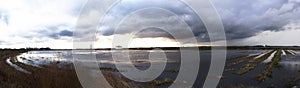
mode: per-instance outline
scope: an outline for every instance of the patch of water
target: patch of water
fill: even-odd
[[[11,66],[18,70],[19,71],[29,74],[30,74],[32,73],[22,68],[17,65],[12,63],[11,60],[11,58],[9,58],[6,60],[6,64],[7,63]]]
[[[264,53],[263,53],[253,59],[255,59],[260,58],[265,55],[273,51],[268,51]]]
[[[273,58],[277,52],[278,51],[276,51],[272,53],[267,59],[262,62],[267,63],[271,61],[272,61]]]
[[[287,55],[285,51],[283,50],[281,50],[283,56]]]

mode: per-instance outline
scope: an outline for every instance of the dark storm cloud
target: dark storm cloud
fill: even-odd
[[[154,13],[148,12],[141,14],[138,15],[139,20],[137,20],[138,22],[134,21],[140,25],[137,26],[148,24],[161,25],[165,25],[169,27],[170,29],[174,29],[172,31],[179,33],[188,29],[179,29],[183,27],[178,27],[179,25],[174,23],[178,23],[176,19],[174,18],[179,17],[189,25],[194,33],[194,36],[200,36],[199,40],[203,40],[206,41],[209,39],[204,39],[203,35],[204,36],[208,34],[202,22],[199,18],[192,10],[192,9],[187,6],[183,3],[176,1],[169,3],[160,3],[165,1],[154,0],[153,3],[135,4],[128,2],[124,1],[124,3],[118,5],[110,10],[106,18],[104,18],[104,22],[101,24],[100,31],[101,34],[107,36],[115,34],[114,32],[119,23],[120,22],[128,15],[140,9],[146,8],[149,7],[159,7],[168,10],[173,13],[177,15],[178,16],[172,16],[166,18],[160,19],[156,19],[156,17],[160,17],[161,13]],[[169,33],[163,32],[158,32],[155,28],[154,30],[150,30],[144,31],[140,34],[136,36],[138,36],[142,38],[145,37],[159,37],[164,36],[170,38],[171,38]],[[130,27],[132,28],[124,29],[120,29],[118,30],[118,34],[124,34],[134,32],[135,28],[138,28],[134,26]],[[188,38],[192,35],[186,35],[186,37],[181,37],[184,38]],[[161,22],[155,21],[157,22],[153,22],[153,20],[162,20]],[[168,22],[164,22],[165,20],[169,20]],[[144,21],[149,19],[149,22]],[[144,1],[140,1],[138,2],[142,2]],[[166,14],[161,14],[164,15]]]
[[[60,32],[59,35],[62,36],[66,36],[70,37],[73,36],[73,32],[68,30],[64,30]]]
[[[216,8],[217,8],[219,13],[222,18],[227,37],[227,39],[241,39],[251,37],[263,31],[279,31],[284,30],[283,26],[293,22],[293,20],[299,20],[299,18],[298,14],[300,13],[299,9],[299,1],[291,0],[263,0],[265,1],[259,0],[246,0],[242,2],[238,0],[230,0],[224,1],[214,0]]]
[[[108,36],[114,34],[114,30],[112,29],[108,29],[106,30],[101,32],[102,35]]]
[[[49,34],[49,37],[54,39],[58,39],[62,37],[72,37],[73,36],[73,32],[69,30],[63,30],[61,31]]]
[[[218,12],[223,22],[226,34],[228,40],[242,39],[251,37],[256,35],[264,31],[279,31],[284,30],[283,26],[293,22],[293,20],[299,20],[300,8],[299,9],[300,3],[296,0],[247,0],[243,1],[237,0],[214,0],[213,3],[215,5]],[[209,41],[209,36],[203,23],[195,13],[187,6],[183,4],[178,2],[160,3],[155,3],[155,0],[151,3],[153,6],[157,6],[171,11],[182,18],[191,28],[193,30],[194,34],[199,41]],[[132,3],[125,3],[124,1],[123,5],[114,8],[108,13],[110,17],[106,19],[107,24],[104,23],[102,26],[107,26],[100,30],[101,34],[106,36],[114,34],[114,28],[110,28],[118,25],[111,25],[116,24],[120,22],[122,18],[123,18],[131,12],[143,6],[149,5],[149,3],[140,4],[136,5]],[[172,25],[173,31],[180,32],[187,29],[175,29],[178,28],[177,24],[167,23],[152,23],[157,24]],[[146,31],[141,33],[147,37],[159,37],[153,34],[156,32],[150,31]],[[128,29],[122,29],[122,31],[117,33],[123,34],[131,33],[133,29],[137,27],[133,27]],[[144,14],[140,16],[141,20],[146,18],[150,18],[157,15],[149,14]],[[159,36],[170,36],[166,33],[157,32],[158,33]],[[152,22],[146,22],[144,23],[138,23],[141,24],[148,24]],[[188,34],[186,38],[191,37]],[[138,36],[142,36],[140,33]]]
[[[37,36],[42,37],[46,37],[54,39],[59,39],[59,27],[62,25],[54,25],[52,26],[48,26],[38,30],[39,31],[35,31],[40,35]]]
[[[51,26],[43,27],[35,31],[32,31],[25,34],[21,35],[22,37],[27,39],[40,38],[44,38],[59,39],[62,37],[72,37],[73,35],[73,31],[69,31],[72,29],[64,29],[66,28],[70,25],[63,24],[59,24],[61,25],[57,25]]]
[[[59,35],[55,33],[56,34],[51,34],[47,37],[49,37],[53,39],[59,39],[61,37]]]
[[[143,29],[143,30],[135,34],[135,38],[146,38],[159,37],[163,37],[173,39],[172,35],[165,31],[161,29],[157,28],[146,28],[148,29]]]
[[[55,39],[58,39],[62,37],[72,37],[73,36],[73,32],[68,30],[62,30],[62,31],[54,33],[49,34],[48,37]]]

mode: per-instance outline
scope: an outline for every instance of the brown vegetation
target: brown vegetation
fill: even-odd
[[[239,75],[245,74],[245,73],[249,72],[249,71],[254,69],[259,63],[265,60],[274,52],[276,51],[271,51],[273,52],[270,52],[266,54],[261,57],[255,59],[255,60],[248,62],[245,66],[244,64],[243,68],[236,72],[235,73]]]
[[[259,55],[251,55],[253,56],[248,56],[244,58],[238,60],[228,64],[227,66],[230,66],[242,63],[243,62],[249,61],[254,58],[258,56]]]
[[[82,87],[77,77],[76,73],[74,69],[66,68],[58,68],[60,67],[54,65],[52,66],[47,66],[45,65],[41,67],[43,68],[38,68],[33,66],[27,65],[17,61],[16,60],[15,56],[19,55],[21,53],[28,52],[24,50],[1,50],[0,55],[0,82],[1,86],[0,87],[9,88],[24,88],[22,87],[29,88],[80,88]],[[108,81],[113,87],[120,88],[128,88],[137,87],[137,85],[123,79],[126,79],[113,75],[109,72],[103,72],[103,73]],[[31,74],[24,73],[18,70],[6,63],[6,59],[10,58],[8,57],[11,57],[12,63],[17,65],[31,72]],[[101,68],[101,70],[103,70],[115,72],[115,69],[105,68]]]
[[[281,50],[277,50],[277,52],[274,57],[273,57],[271,62],[267,63],[267,65],[263,72],[257,76],[256,77],[257,80],[260,81],[266,81],[264,80],[268,77],[271,77],[272,72],[272,68],[277,65],[278,65],[278,63],[281,59],[281,54],[282,54]]]

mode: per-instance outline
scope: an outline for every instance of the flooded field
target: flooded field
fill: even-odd
[[[300,68],[299,64],[300,60],[299,53],[298,51],[290,50],[268,50],[266,51],[262,51],[261,53],[251,54],[247,55],[249,56],[242,57],[238,57],[234,59],[230,60],[227,60],[225,69],[223,73],[223,77],[218,85],[226,87],[235,86],[240,87],[244,86],[251,87],[278,87],[280,88],[285,87],[289,88],[291,87],[295,87],[299,86]]]
[[[75,60],[80,60],[80,62],[90,63],[97,62],[99,66],[95,67],[89,65],[83,66],[90,70],[91,76],[98,76],[97,74],[93,74],[94,71],[100,70],[107,75],[120,77],[121,78],[130,84],[142,86],[163,87],[168,87],[173,83],[177,76],[179,71],[181,59],[179,50],[164,50],[167,59],[167,63],[164,70],[162,74],[154,80],[149,82],[137,82],[126,79],[120,72],[129,72],[125,70],[117,70],[115,64],[128,64],[133,63],[135,67],[141,70],[145,70],[149,68],[152,64],[149,63],[160,63],[164,60],[157,59],[153,60],[149,60],[149,54],[154,51],[148,50],[131,50],[127,51],[117,50],[113,51],[107,50],[97,50],[93,51],[89,50],[83,50],[79,52],[73,52],[70,50],[50,50],[48,51],[31,51],[23,53],[14,57],[10,57],[5,60],[6,64],[18,71],[24,74],[29,75],[34,75],[36,71],[34,70],[46,70],[50,67],[56,67],[62,69],[74,70],[73,61],[73,55],[79,55],[83,57]],[[299,51],[291,50],[283,50],[279,49],[277,50],[227,50],[227,56],[226,65],[218,87],[291,87],[300,86],[300,58]],[[195,88],[202,87],[206,78],[210,64],[211,53],[210,50],[200,50],[200,67],[197,79],[194,84]],[[120,52],[129,53],[129,56],[132,62],[117,62],[113,60],[111,52]],[[91,56],[96,56],[96,61],[91,59],[83,59],[86,58],[94,58]],[[121,57],[129,57],[125,55]]]

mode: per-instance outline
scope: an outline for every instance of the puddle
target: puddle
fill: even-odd
[[[6,61],[9,65],[13,67],[19,71],[29,74],[30,74],[32,73],[22,68],[17,65],[12,63],[11,60],[11,58],[8,58]]]

